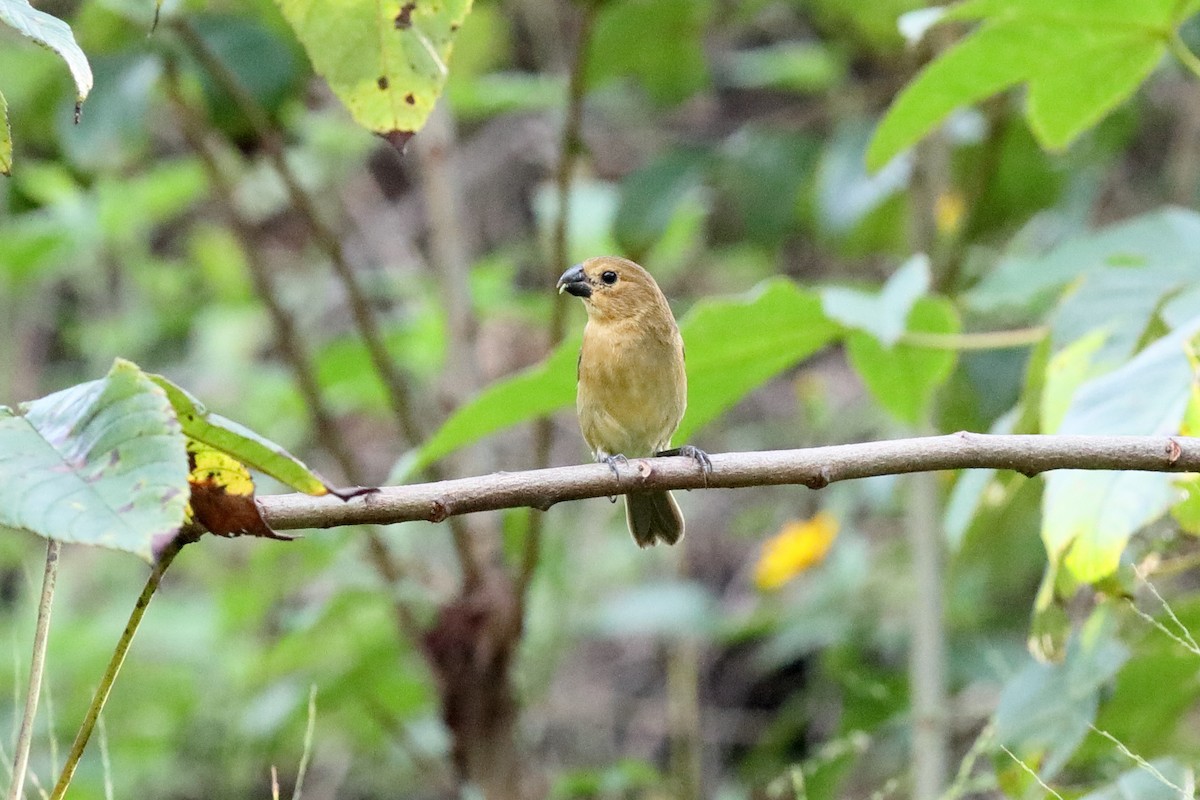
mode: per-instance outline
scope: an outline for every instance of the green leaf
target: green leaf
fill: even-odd
[[[685,148],[672,151],[631,174],[622,182],[619,206],[613,224],[613,234],[621,248],[635,258],[648,251],[663,235],[680,205],[691,194],[699,191],[710,159],[707,151]]]
[[[0,174],[10,175],[11,171],[13,155],[13,146],[7,110],[7,102],[2,93],[0,93]]]
[[[762,383],[820,349],[834,338],[839,328],[822,314],[818,296],[780,278],[763,284],[745,298],[709,300],[698,303],[680,324],[687,350],[689,387],[687,412],[676,434],[675,441],[684,441]],[[488,387],[456,411],[398,472],[406,474],[500,430],[550,413],[574,403],[576,368],[580,339],[576,337],[564,343],[541,364]]]
[[[1183,499],[1174,505],[1171,510],[1172,517],[1183,531],[1194,536],[1200,536],[1200,476],[1194,476],[1185,480],[1179,480],[1176,485],[1183,491]]]
[[[1163,515],[1178,497],[1173,485],[1174,475],[1136,472],[1060,470],[1047,474],[1043,507],[1042,538],[1052,562],[1060,559],[1080,582],[1091,583],[1112,574],[1129,539],[1137,530]],[[1118,434],[1143,435],[1172,435],[1178,433],[1191,393],[1191,368],[1184,345],[1200,328],[1200,316],[1189,325],[1157,340],[1123,366],[1081,385],[1064,416],[1058,433],[1095,435]]]
[[[1068,647],[1064,663],[1048,664],[1031,661],[1005,684],[993,720],[997,741],[1013,749],[1019,756],[1044,753],[1045,757],[1041,771],[1042,778],[1050,778],[1060,770],[1088,732],[1098,710],[1100,689],[1113,677],[1128,658],[1128,650],[1113,637],[1103,612],[1096,612]]]
[[[147,377],[165,392],[185,435],[228,455],[245,465],[264,473],[301,492],[313,495],[323,495],[334,490],[328,484],[302,462],[281,447],[238,423],[208,411],[202,403],[185,390],[160,375],[151,375]]]
[[[915,424],[926,414],[934,392],[951,374],[956,358],[954,351],[900,344],[888,349],[872,336],[860,331],[851,331],[847,338],[847,350],[850,361],[872,394],[886,410],[902,421]],[[940,297],[928,297],[919,299],[912,309],[907,322],[909,331],[945,334],[956,333],[959,329],[958,317],[950,301]]]
[[[1083,133],[1094,126],[1133,94],[1161,60],[1167,49],[1165,39],[1155,31],[1130,27],[1127,31],[1091,30],[1071,47],[1064,49],[1029,85],[1027,112],[1031,128],[1042,146],[1050,150],[1062,150]],[[1079,30],[1071,30],[1074,35],[1079,36]]]
[[[454,35],[470,10],[471,0],[277,0],[279,7],[306,50],[316,72],[324,77],[358,123],[400,145],[423,126],[446,82]]]
[[[58,54],[65,62],[75,83],[77,103],[83,103],[92,87],[93,77],[86,56],[78,45],[69,26],[60,19],[32,7],[27,0],[0,0],[0,19],[26,37],[48,48]]]
[[[134,553],[149,561],[182,524],[188,496],[188,464],[184,438],[164,392],[133,364],[119,359],[104,379],[85,383],[22,405],[18,412],[0,406],[0,525],[32,532],[57,541],[90,544]]]
[[[675,442],[687,442],[692,435],[768,380],[816,352],[834,339],[839,327],[823,315],[818,295],[782,278],[763,283],[744,299],[715,299],[698,302],[680,325],[687,352],[688,408],[675,437]]]
[[[1110,2],[1091,3],[1086,0],[1068,0],[1051,5],[1022,2],[1008,3],[991,1],[962,3],[942,19],[984,18],[982,23],[968,36],[935,59],[901,92],[878,127],[867,156],[869,168],[876,169],[932,131],[952,111],[1021,83],[1028,84],[1027,116],[1031,127],[1044,149],[1061,149],[1127,99],[1153,69],[1167,49],[1166,43],[1178,4],[1163,0],[1121,8]]]
[[[703,28],[709,12],[709,0],[616,0],[605,4],[598,18],[590,45],[586,76],[591,86],[612,78],[636,77],[653,100],[661,104],[674,104],[686,99],[708,83],[708,70],[703,45]]]
[[[729,56],[724,83],[730,86],[755,89],[769,88],[786,91],[805,92],[825,91],[838,85],[845,79],[846,65],[833,49],[824,43],[810,42],[785,42],[767,46],[732,52]]]
[[[410,471],[416,471],[463,447],[499,431],[528,420],[547,415],[573,402],[575,394],[575,370],[580,344],[579,336],[563,342],[544,362],[485,388],[473,398],[457,408],[437,432],[422,445],[415,457]]]
[[[1046,368],[1040,404],[1040,430],[1046,433],[1053,433],[1058,430],[1069,407],[1075,392],[1084,381],[1096,373],[1095,355],[1107,338],[1106,330],[1097,330],[1071,344],[1051,357]]]
[[[924,254],[918,254],[910,259],[892,274],[879,292],[871,293],[853,289],[836,287],[826,289],[821,292],[822,306],[825,315],[851,328],[869,333],[888,349],[894,346],[904,332],[906,323],[914,304],[930,290],[931,274],[929,260]]]
[[[1170,284],[1189,277],[1196,279],[1195,263],[1200,257],[1200,214],[1184,208],[1167,207],[1094,231],[1090,231],[1072,238],[1041,254],[1013,254],[1005,256],[970,293],[968,300],[973,308],[988,312],[1004,309],[1020,309],[1040,299],[1052,298],[1063,288],[1080,277],[1106,268],[1130,270],[1140,268],[1148,281]],[[1065,336],[1068,342],[1076,336]]]

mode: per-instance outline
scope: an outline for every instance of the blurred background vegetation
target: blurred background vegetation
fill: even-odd
[[[0,402],[12,405],[103,374],[117,355],[173,378],[218,411],[282,443],[338,483],[376,484],[582,462],[587,456],[569,409],[538,425],[511,423],[559,403],[583,311],[553,293],[562,269],[591,254],[625,254],[651,268],[689,332],[689,358],[703,361],[699,301],[751,304],[790,280],[814,302],[811,315],[743,330],[731,315],[707,340],[744,338],[748,362],[777,364],[747,379],[733,364],[702,383],[725,396],[688,440],[710,452],[811,446],[943,431],[1179,433],[1195,371],[1163,370],[1158,352],[1182,360],[1200,308],[1200,150],[1200,79],[1162,52],[1064,141],[1009,79],[970,96],[936,135],[870,173],[864,157],[881,115],[919,68],[972,29],[954,22],[908,47],[896,21],[920,3],[835,0],[477,0],[458,32],[441,105],[403,152],[351,121],[278,8],[268,1],[167,3],[154,33],[152,4],[127,0],[54,0],[39,7],[68,21],[95,71],[95,87],[73,124],[74,88],[59,58],[1,29],[0,76],[14,143],[13,173],[0,184]],[[681,495],[689,535],[678,549],[636,550],[618,508],[598,500],[468,518],[455,531],[425,523],[313,532],[297,543],[208,539],[181,555],[150,610],[70,797],[270,798],[272,766],[290,795],[304,746],[310,687],[316,687],[315,727],[303,798],[515,796],[570,798],[936,797],[1043,797],[1049,784],[1063,797],[1189,797],[1198,756],[1195,562],[1200,488],[1158,479],[1135,496],[1169,492],[1103,545],[1117,571],[1080,557],[1061,572],[1041,479],[983,472]],[[50,783],[143,580],[145,566],[124,554],[72,547],[64,555],[28,794]],[[29,535],[0,537],[0,680],[14,689],[0,704],[0,733],[20,716],[43,544]],[[458,408],[466,445],[420,472],[414,454]],[[1093,70],[1059,91],[1083,99],[1122,67],[1076,53],[1073,64]],[[1129,487],[1064,487],[1067,506],[1088,508]],[[797,364],[790,335],[808,324],[828,346]],[[514,374],[532,394],[479,395]],[[548,385],[535,368],[567,336]],[[1148,421],[1138,417],[1165,397],[1175,404]]]

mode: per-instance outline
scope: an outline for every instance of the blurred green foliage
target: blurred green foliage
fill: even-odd
[[[914,50],[904,44],[915,2],[615,0],[598,4],[583,74],[583,133],[567,197],[570,259],[613,250],[645,262],[672,301],[688,347],[690,410],[678,437],[712,451],[790,448],[940,431],[1196,434],[1200,240],[1192,37],[1194,3],[1061,2],[1052,14],[1034,0],[981,0],[956,5]],[[373,480],[412,480],[430,462],[455,476],[536,466],[527,421],[554,413],[552,464],[585,459],[569,412],[580,309],[567,305],[563,343],[553,343],[554,280],[564,267],[546,256],[561,203],[555,185],[568,80],[584,9],[551,0],[462,3],[411,29],[439,54],[455,40],[445,76],[404,64],[379,88],[377,35],[394,33],[403,3],[374,4],[366,21],[328,12],[297,27],[301,5],[168,3],[155,31],[151,3],[83,0],[68,18],[96,81],[75,125],[77,86],[59,57],[4,31],[0,62],[14,173],[0,184],[0,399],[11,406],[98,378],[118,355],[168,376],[215,410],[292,449],[335,481],[345,477],[315,430],[250,267],[263,264],[358,467]],[[660,797],[678,784],[667,705],[690,646],[705,796],[748,799],[803,774],[808,798],[859,797],[907,786],[910,759],[909,604],[922,587],[910,580],[905,481],[886,477],[811,492],[793,487],[685,494],[686,552],[636,552],[603,501],[558,506],[548,514],[514,670],[529,754],[552,797]],[[153,604],[105,715],[107,763],[89,750],[70,795],[162,798],[269,797],[272,765],[287,790],[297,777],[311,684],[317,686],[316,744],[305,790],[337,797],[444,796],[453,784],[452,741],[423,642],[398,625],[397,604],[424,628],[456,594],[459,564],[443,529],[411,522],[382,531],[402,573],[385,583],[363,555],[363,530],[316,531],[297,543],[205,540],[185,551]],[[975,790],[1016,798],[1042,796],[1034,772],[1066,797],[1169,796],[1153,770],[1136,764],[1103,730],[1179,786],[1190,785],[1200,743],[1187,723],[1196,711],[1196,479],[1184,475],[975,472],[939,478],[953,759]],[[64,560],[32,767],[45,786],[53,775],[144,576],[133,558],[70,547]],[[261,107],[294,175],[339,238],[408,386],[424,440],[404,440],[313,224],[293,206],[263,140],[176,26],[189,25]],[[12,532],[0,538],[0,614],[15,657],[0,664],[0,681],[23,686],[41,542]],[[829,556],[774,593],[753,586],[761,540],[823,509],[839,521]],[[444,82],[448,121],[414,140],[404,157],[356,124],[337,98],[413,95],[422,122]],[[515,510],[471,524],[495,562],[517,572],[528,518]],[[226,204],[185,133],[209,142],[234,201]],[[454,272],[439,236],[461,244],[464,273]],[[437,187],[457,196],[459,210],[446,217]],[[3,724],[20,714],[16,696],[0,705]],[[43,509],[23,494],[3,507]]]

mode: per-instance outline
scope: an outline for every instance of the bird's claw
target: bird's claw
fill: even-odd
[[[713,471],[712,461],[706,452],[692,445],[685,445],[669,450],[661,451],[655,455],[662,457],[667,456],[680,456],[693,459],[701,469],[704,477],[704,487],[708,488],[708,477]]]
[[[620,472],[617,465],[628,466],[628,459],[623,454],[608,455],[602,456],[597,459],[599,463],[606,464],[618,480],[620,480]]]
[[[609,455],[601,456],[597,458],[598,463],[606,464],[620,483],[620,473],[617,464],[624,466],[628,464],[628,459],[622,454]],[[615,503],[617,500],[617,496],[608,496],[610,503]]]

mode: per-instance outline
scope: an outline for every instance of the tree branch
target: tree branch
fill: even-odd
[[[440,522],[455,515],[517,507],[547,508],[564,501],[662,489],[734,488],[771,485],[803,485],[816,490],[837,481],[893,474],[976,468],[1011,469],[1030,476],[1057,469],[1200,472],[1200,437],[1136,436],[995,435],[961,432],[946,435],[790,450],[711,454],[713,472],[706,477],[689,457],[631,459],[614,474],[607,465],[593,464],[488,475],[429,483],[391,487],[344,502],[332,496],[319,497],[297,494],[268,496],[257,499],[267,522],[276,529],[320,528],[369,523],[387,524],[418,520]]]

